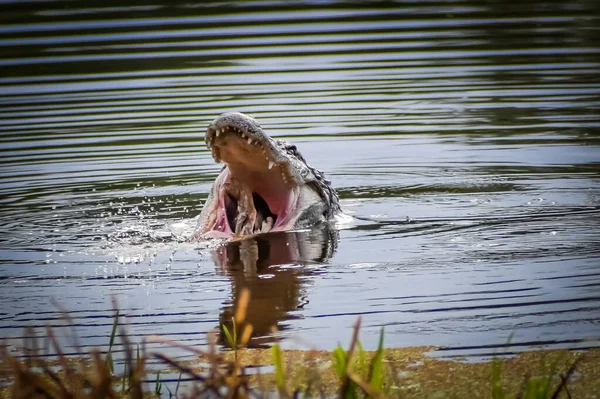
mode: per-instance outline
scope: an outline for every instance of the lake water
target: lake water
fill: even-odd
[[[368,3],[360,7],[347,2],[246,2],[216,5],[184,2],[154,2],[144,7],[110,0],[86,9],[84,3],[0,1],[0,337],[22,337],[24,326],[53,325],[59,335],[69,335],[55,304],[67,309],[82,343],[106,348],[113,320],[111,297],[117,298],[124,323],[136,342],[153,333],[194,345],[206,344],[206,332],[229,320],[242,287],[252,290],[249,317],[256,330],[253,346],[281,339],[284,346],[332,349],[338,342],[347,343],[357,316],[363,315],[362,340],[367,348],[375,348],[381,326],[385,326],[385,346],[447,345],[444,355],[479,356],[503,351],[511,334],[512,351],[534,346],[587,348],[600,346],[600,10],[598,1],[536,1],[524,3],[453,1]],[[269,134],[293,141],[311,165],[323,170],[339,192],[347,219],[333,228],[273,235],[228,245],[187,239],[219,168],[202,142],[207,125],[226,110],[251,113]]]

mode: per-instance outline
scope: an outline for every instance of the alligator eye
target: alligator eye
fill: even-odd
[[[297,149],[296,145],[292,144],[289,145],[287,145],[286,148],[288,151],[297,151]]]

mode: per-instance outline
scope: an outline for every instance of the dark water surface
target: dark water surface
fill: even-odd
[[[369,349],[376,345],[380,326],[385,325],[387,346],[448,345],[448,354],[483,355],[501,351],[511,333],[514,351],[538,344],[554,347],[600,346],[600,7],[597,1],[457,2],[389,2],[356,4],[340,2],[248,2],[216,5],[181,2],[154,2],[129,7],[123,2],[0,2],[0,337],[21,337],[25,326],[54,325],[60,335],[68,334],[52,300],[67,308],[83,344],[107,346],[112,323],[111,296],[117,296],[124,320],[135,340],[154,333],[192,344],[206,344],[206,332],[229,320],[242,287],[251,287],[250,321],[255,325],[257,346],[282,337],[284,346],[328,348],[348,341],[357,316],[363,314],[362,340]],[[205,128],[216,115],[232,109],[253,114],[271,135],[292,140],[311,164],[323,170],[339,192],[345,212],[353,217],[333,229],[276,234],[227,245],[186,240],[219,169],[202,143]]]

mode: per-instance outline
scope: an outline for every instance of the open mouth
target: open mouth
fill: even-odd
[[[206,143],[217,163],[223,161],[225,165],[217,177],[198,218],[197,231],[202,237],[235,237],[274,231],[285,231],[309,227],[332,220],[333,216],[340,212],[339,197],[322,172],[308,165],[296,146],[284,140],[269,137],[254,118],[238,112],[228,112],[218,116],[208,128],[205,137]]]
[[[210,217],[209,224],[205,229],[224,233],[228,235],[235,234],[243,235],[285,230],[292,226],[297,216],[297,206],[301,191],[300,185],[296,184],[288,168],[287,163],[277,152],[275,142],[262,132],[226,123],[211,125],[208,129],[205,140],[216,162],[224,162],[227,166],[221,173],[215,184],[214,191],[217,203]]]

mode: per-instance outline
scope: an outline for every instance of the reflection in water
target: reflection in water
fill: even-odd
[[[219,272],[230,277],[232,285],[232,301],[222,309],[220,316],[220,326],[225,325],[231,330],[233,317],[242,291],[246,288],[250,290],[250,299],[246,316],[247,322],[253,326],[253,332],[249,347],[256,347],[273,340],[269,334],[275,326],[278,330],[287,328],[281,322],[291,317],[290,312],[303,306],[304,301],[302,294],[304,281],[301,276],[311,274],[307,265],[324,263],[331,258],[337,247],[338,235],[337,231],[327,227],[305,231],[266,234],[228,243],[215,251],[214,260]],[[221,333],[220,340],[222,344],[228,344]]]

